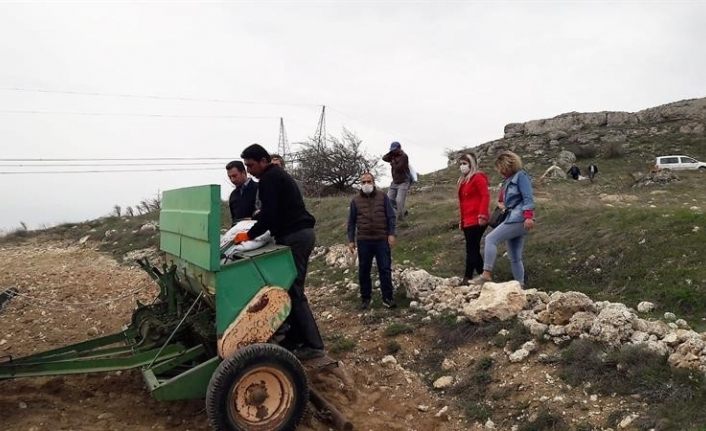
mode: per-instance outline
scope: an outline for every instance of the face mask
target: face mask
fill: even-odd
[[[366,194],[370,194],[372,193],[374,189],[374,185],[370,184],[364,184],[361,186],[361,190]]]
[[[467,164],[461,164],[459,167],[460,170],[463,175],[467,175],[470,171],[470,166]]]

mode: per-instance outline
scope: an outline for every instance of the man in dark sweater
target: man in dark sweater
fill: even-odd
[[[304,291],[304,287],[309,257],[314,247],[315,241],[314,227],[315,219],[305,208],[303,198],[293,178],[278,166],[272,164],[270,155],[261,145],[253,144],[245,149],[241,155],[248,172],[259,180],[259,197],[261,205],[256,224],[247,232],[239,232],[234,239],[236,243],[256,238],[269,230],[277,244],[288,245],[291,249],[297,270],[297,277],[288,291],[292,304],[292,309],[285,323],[291,327],[286,336],[287,347],[294,349],[294,353],[301,359],[310,359],[324,355],[324,344]]]
[[[392,181],[388,190],[388,195],[395,210],[398,221],[402,221],[406,215],[405,206],[406,199],[412,180],[409,165],[408,155],[403,151],[399,142],[392,142],[390,146],[390,151],[382,157],[383,161],[390,163],[391,169]]]
[[[231,193],[229,199],[229,205],[232,223],[231,226],[235,225],[239,220],[252,218],[256,210],[256,201],[258,185],[255,181],[248,177],[244,164],[240,161],[231,161],[226,166],[227,173],[230,180],[236,187]]]
[[[376,189],[373,174],[365,173],[360,177],[361,191],[351,200],[347,230],[349,245],[349,250],[353,253],[358,249],[359,271],[359,279],[361,295],[361,310],[369,309],[372,293],[371,271],[373,256],[376,260],[379,274],[383,305],[388,308],[395,308],[391,275],[391,252],[390,247],[395,244],[395,213],[388,196]]]

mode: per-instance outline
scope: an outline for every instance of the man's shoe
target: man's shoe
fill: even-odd
[[[390,309],[396,308],[396,304],[393,298],[383,298],[382,303],[383,306]]]
[[[308,347],[303,347],[294,350],[294,354],[299,360],[304,361],[319,358],[325,356],[325,351],[321,349],[316,349]]]
[[[361,310],[366,310],[370,309],[371,301],[370,299],[362,299],[360,307]]]

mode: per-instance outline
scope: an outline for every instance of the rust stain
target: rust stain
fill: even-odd
[[[291,307],[289,296],[285,290],[273,287],[266,287],[253,297],[248,305],[225,330],[223,335],[218,341],[218,347],[219,355],[223,358],[229,357],[241,348],[250,344],[267,341],[273,335],[277,328],[271,325],[271,320],[286,310],[288,311]]]
[[[253,304],[248,307],[247,312],[250,313],[256,313],[260,311],[265,308],[268,304],[269,302],[269,298],[267,294],[263,294],[256,303]]]

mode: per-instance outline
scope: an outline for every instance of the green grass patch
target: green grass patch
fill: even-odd
[[[413,326],[403,323],[397,322],[393,322],[385,328],[383,334],[388,337],[392,337],[403,334],[407,334],[413,332],[414,328]]]
[[[328,345],[328,351],[335,354],[347,352],[351,351],[358,345],[355,341],[349,338],[342,334],[334,334],[327,337]]]
[[[639,346],[629,345],[616,349],[612,349],[597,343],[584,340],[575,340],[562,352],[560,364],[560,375],[567,383],[576,386],[591,382],[590,389],[604,395],[614,394],[625,395],[639,394],[644,401],[654,406],[641,415],[640,422],[648,428],[653,428],[660,422],[660,429],[669,430],[688,430],[706,428],[706,412],[703,408],[706,403],[706,380],[703,374],[697,371],[671,368],[665,358]]]
[[[394,340],[390,340],[385,344],[385,348],[384,350],[386,354],[391,354],[389,355],[395,354],[400,351],[402,347],[398,342]]]

